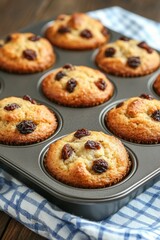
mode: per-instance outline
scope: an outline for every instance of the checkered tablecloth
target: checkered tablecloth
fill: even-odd
[[[92,221],[86,220],[63,211],[27,187],[0,168],[0,209],[13,217],[32,230],[48,239],[69,240],[136,240],[140,239],[145,240],[160,240],[160,180],[126,205],[113,215],[101,221]],[[100,18],[106,26],[123,34],[130,37],[136,38],[140,40],[146,40],[151,46],[160,50],[160,24],[136,15],[118,7],[111,7],[113,8],[104,9],[88,13],[94,17]]]
[[[160,50],[160,23],[150,20],[130,12],[123,9],[119,7],[113,7],[105,9],[95,11],[88,13],[92,16],[100,19],[103,23],[105,25],[109,28],[113,30],[121,33],[129,37],[134,38],[141,41],[145,40],[149,45],[156,49]]]

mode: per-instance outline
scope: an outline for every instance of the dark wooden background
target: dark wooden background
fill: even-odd
[[[97,9],[104,8],[112,6],[120,6],[130,11],[134,12],[138,14],[146,17],[160,22],[160,16],[159,12],[160,8],[160,0],[111,0],[55,0],[0,0],[0,36],[4,36],[11,32],[16,31],[19,29],[24,27],[29,24],[35,23],[39,21],[49,19],[56,16],[61,13],[71,13],[75,11],[80,11],[84,12]]]
[[[7,35],[12,32],[17,31],[22,28],[40,21],[53,18],[62,13],[66,13],[69,14],[75,12],[84,12],[104,8],[114,6],[119,6],[150,19],[160,22],[160,12],[159,14],[160,6],[160,0],[96,0],[0,0],[0,36],[2,37]],[[0,240],[41,240],[45,238],[39,236],[32,232],[16,221],[4,213],[0,211]]]

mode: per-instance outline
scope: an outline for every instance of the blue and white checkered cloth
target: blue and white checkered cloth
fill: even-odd
[[[149,45],[158,50],[160,50],[160,23],[150,20],[125,10],[119,7],[111,7],[111,8],[100,10],[95,11],[88,13],[92,16],[100,19],[104,25],[113,30],[123,34],[123,35],[142,41],[146,41]]]
[[[49,239],[68,240],[136,240],[140,239],[145,240],[160,240],[160,180],[126,205],[113,215],[101,221],[89,221],[65,212],[61,210],[53,204],[50,203],[45,199],[1,169],[0,170],[0,209],[10,215],[35,232]],[[114,7],[106,9],[100,10],[88,13],[95,17],[100,18],[106,26],[121,33],[131,37],[136,37],[141,40],[145,40],[155,48],[160,49],[160,24],[136,15],[118,7]]]

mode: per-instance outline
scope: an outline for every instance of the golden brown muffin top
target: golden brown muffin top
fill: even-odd
[[[143,143],[160,143],[160,101],[155,99],[151,95],[143,94],[139,97],[133,97],[126,100],[122,102],[112,109],[106,114],[105,122],[108,127],[115,135],[125,139],[132,142]]]
[[[98,19],[95,19],[86,14],[82,13],[75,13],[71,15],[69,15],[63,14],[58,16],[51,26],[48,27],[45,34],[52,44],[57,46],[63,48],[74,50],[82,50],[95,48],[101,45],[107,41],[109,37],[108,31]]]
[[[98,53],[96,57],[96,61],[97,65],[108,73],[125,77],[129,77],[140,76],[148,74],[154,71],[159,67],[160,63],[160,57],[158,53],[150,47],[144,42],[140,42],[136,40],[123,37],[114,42],[104,45],[100,48]]]
[[[99,188],[109,186],[121,181],[128,172],[129,171],[130,163],[127,152],[121,142],[117,138],[113,137],[101,132],[91,131],[86,130],[88,129],[80,129],[75,132],[68,135],[58,140],[50,145],[45,161],[45,165],[50,174],[60,181],[69,185],[77,187],[86,188]]]
[[[10,72],[25,73],[30,73],[42,71],[50,67],[55,61],[55,55],[52,47],[48,40],[32,33],[14,33],[9,35],[6,39],[7,40],[1,40],[0,55],[0,68]]]
[[[62,67],[57,69],[46,77],[44,79],[42,82],[42,89],[44,94],[50,99],[61,104],[66,106],[77,107],[81,107],[94,106],[102,103],[110,99],[113,94],[113,86],[106,76],[98,70],[93,69],[85,66],[74,66],[70,64],[67,64]]]
[[[46,106],[37,104],[30,96],[26,95],[22,98],[16,97],[8,97],[0,100],[0,142],[7,144],[19,145],[20,144],[28,144],[41,141],[47,138],[52,135],[55,131],[57,127],[57,120],[53,112],[50,111]]]

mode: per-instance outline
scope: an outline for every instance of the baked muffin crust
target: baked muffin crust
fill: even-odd
[[[47,39],[34,35],[36,34],[30,33],[14,33],[10,35],[9,35],[7,39],[5,41],[1,41],[0,54],[0,69],[10,72],[19,73],[30,73],[39,72],[47,69],[53,65],[56,59],[54,51],[52,46]]]
[[[42,82],[42,90],[45,96],[51,100],[63,105],[67,106],[76,107],[88,107],[98,105],[103,103],[110,99],[113,94],[113,87],[112,83],[108,80],[106,76],[98,70],[93,69],[85,66],[74,66],[70,64],[67,64],[62,67],[57,69],[46,77],[44,79]]]
[[[145,42],[140,42],[136,40],[130,39],[126,40],[122,40],[125,38],[121,38],[114,42],[106,44],[101,47],[100,48],[98,53],[96,56],[95,60],[97,65],[106,72],[115,75],[125,77],[133,77],[146,75],[153,72],[159,68],[160,64],[160,57],[158,53],[147,45]]]
[[[124,139],[132,142],[149,144],[156,143],[160,143],[160,101],[155,99],[151,96],[143,93],[140,97],[133,97],[119,104],[108,112],[105,117],[105,121],[106,125],[111,131],[113,133],[117,136]]]
[[[52,25],[48,27],[45,33],[45,35],[50,42],[54,45],[59,47],[62,48],[73,50],[78,50],[93,49],[98,47],[108,41],[109,37],[108,31],[107,30],[102,24],[99,20],[93,18],[86,14],[82,13],[75,13],[71,15],[59,15]]]
[[[101,132],[91,131],[84,129],[79,129],[78,131],[70,134],[58,140],[50,145],[45,160],[45,166],[50,174],[55,178],[60,181],[64,183],[75,187],[86,188],[100,188],[113,185],[122,180],[127,174],[130,168],[130,163],[128,155],[126,150],[120,141],[116,138],[108,135]]]
[[[23,98],[15,97],[14,96],[5,98],[0,100],[0,117],[1,115],[0,124],[0,142],[4,144],[18,145],[25,144],[29,144],[41,141],[51,136],[55,131],[58,125],[57,120],[54,113],[49,110],[46,106],[38,104],[27,95]]]

